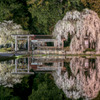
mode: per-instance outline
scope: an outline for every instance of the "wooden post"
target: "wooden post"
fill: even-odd
[[[29,65],[30,61],[29,60],[29,56],[28,59],[28,74],[30,70]]]
[[[28,53],[30,50],[30,44],[29,35],[28,38]]]
[[[57,47],[57,41],[54,41],[54,47]]]
[[[15,36],[15,51],[17,51],[17,36]]]
[[[17,73],[17,64],[18,62],[17,61],[19,60],[15,59],[15,73]]]
[[[11,44],[11,48],[14,49],[14,46],[12,41]]]

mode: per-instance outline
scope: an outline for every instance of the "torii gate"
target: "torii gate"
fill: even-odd
[[[30,50],[30,40],[31,38],[31,42],[35,43],[35,42],[39,43],[38,42],[46,43],[44,42],[53,42],[54,43],[54,47],[55,47],[59,48],[57,42],[57,40],[56,39],[52,39],[52,35],[33,35],[27,34],[29,35],[11,35],[15,37],[15,52],[19,51],[18,50],[18,40],[27,40],[28,44],[28,53]],[[62,42],[61,48],[63,48],[63,44]],[[38,38],[37,39],[37,37],[38,37]]]
[[[27,40],[28,42],[28,52],[30,48],[30,46],[29,48],[30,40],[29,39],[31,36],[34,37],[34,35],[11,35],[15,37],[15,53],[18,49],[18,40]]]

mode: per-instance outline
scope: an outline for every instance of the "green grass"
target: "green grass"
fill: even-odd
[[[66,56],[79,56],[83,57],[90,56],[100,56],[100,54],[66,54]]]
[[[57,54],[50,54],[51,57],[51,55],[54,56],[78,56],[82,57],[91,56],[100,56],[100,54],[67,54],[63,55]],[[43,56],[41,57],[45,56],[49,56],[49,54],[36,54],[32,57],[38,56],[36,57]]]
[[[82,52],[85,53],[89,51],[90,52],[97,52],[95,51],[97,50],[88,48],[84,51]]]
[[[49,54],[34,54],[33,57],[40,56],[48,56]],[[52,54],[50,54],[50,55],[51,55]],[[55,55],[55,54],[54,53],[54,55]]]
[[[12,48],[0,48],[0,52],[7,52],[12,51]]]
[[[18,58],[17,59],[21,58],[30,57],[30,55],[19,55],[14,57]]]
[[[65,49],[63,50],[70,51],[70,47],[68,46],[63,48]]]

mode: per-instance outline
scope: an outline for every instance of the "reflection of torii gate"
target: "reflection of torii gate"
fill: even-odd
[[[28,59],[28,66],[26,63],[27,67],[22,69],[23,68],[18,68],[18,59],[15,59],[15,72],[14,70],[13,74],[34,74],[34,72],[30,72],[29,61]]]
[[[33,43],[39,43],[52,42],[54,43],[54,46],[51,48],[59,48],[63,48],[63,42],[62,40],[62,45],[59,47],[58,47],[58,43],[56,39],[53,39],[51,35],[11,35],[15,37],[15,51],[18,51],[18,40],[26,40],[28,43],[28,53],[30,50],[30,44]],[[44,47],[47,48],[47,47],[48,46]],[[40,47],[42,47],[41,45]]]
[[[33,74],[35,73],[30,70],[34,70],[36,72],[50,72],[50,73],[55,70],[59,68],[57,67],[63,68],[64,64],[64,61],[62,59],[57,61],[58,60],[49,61],[47,62],[46,60],[46,62],[42,60],[40,60],[32,61],[32,58],[28,58],[28,60],[24,65],[26,65],[22,68],[21,68],[23,65],[22,63],[20,67],[19,65],[21,64],[18,63],[18,59],[15,59],[15,72],[14,70],[13,74]],[[51,64],[53,65],[48,65]],[[24,58],[23,60],[25,60]]]

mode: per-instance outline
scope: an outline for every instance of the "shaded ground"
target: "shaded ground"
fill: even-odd
[[[17,57],[13,56],[1,56],[0,54],[0,61],[2,61],[14,59]]]
[[[0,53],[0,61],[2,61],[14,59],[22,57],[26,57],[28,55],[20,54],[8,53]]]

